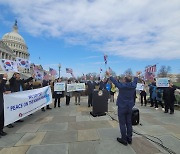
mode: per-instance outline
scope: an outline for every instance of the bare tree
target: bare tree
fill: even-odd
[[[158,72],[158,77],[167,77],[171,70],[171,68],[172,67],[168,66],[163,65],[163,67],[162,65]]]

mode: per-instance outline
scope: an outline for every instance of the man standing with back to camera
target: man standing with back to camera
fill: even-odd
[[[110,72],[108,71],[107,70],[106,75],[111,78],[110,79],[115,86],[119,89],[119,94],[117,99],[118,113],[118,117],[120,125],[121,138],[119,138],[118,136],[117,141],[124,145],[131,144],[132,144],[132,119],[131,121],[132,113],[132,109],[135,104],[134,99],[134,94],[135,92],[138,79],[138,75],[139,76],[141,72],[137,72],[136,75],[136,76],[132,82],[132,80],[130,76],[125,76],[123,80],[123,82],[119,82],[111,76]]]

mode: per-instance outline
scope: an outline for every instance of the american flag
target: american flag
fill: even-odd
[[[106,55],[104,55],[104,60],[105,64],[107,64],[107,60],[108,56]]]
[[[66,68],[66,73],[68,73],[73,74],[73,70],[70,68]]]
[[[155,74],[151,72],[145,72],[145,77],[143,77],[147,80],[153,80],[155,78]]]
[[[156,65],[155,65],[145,68],[145,72],[153,72],[151,73],[156,72]]]
[[[49,68],[49,73],[53,76],[57,75],[56,69],[55,71],[53,68]]]

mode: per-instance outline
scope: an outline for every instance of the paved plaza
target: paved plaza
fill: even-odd
[[[87,97],[81,97],[81,105],[74,105],[74,98],[72,98],[70,106],[66,106],[64,98],[61,101],[61,107],[46,111],[46,112],[39,111],[24,119],[24,123],[15,123],[13,128],[5,128],[4,131],[8,133],[8,135],[0,138],[0,154],[74,154],[153,154],[168,153],[152,142],[149,141],[142,137],[135,134],[133,136],[133,144],[131,145],[125,146],[117,142],[116,139],[120,135],[118,123],[109,116],[108,115],[100,117],[92,117],[89,113],[92,109],[87,107]],[[157,137],[163,142],[163,144],[178,154],[180,154],[180,111],[175,111],[175,115],[165,114],[160,107],[158,111],[153,108],[142,106],[138,103],[136,105],[140,110],[140,125],[133,127],[135,131]],[[116,112],[117,108],[115,103],[109,103],[109,113],[112,117],[117,118]],[[52,103],[50,107],[54,107]]]

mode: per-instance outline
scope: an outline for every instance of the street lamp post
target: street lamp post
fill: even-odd
[[[59,70],[59,77],[60,79],[60,75],[61,65],[60,62],[58,66]]]

